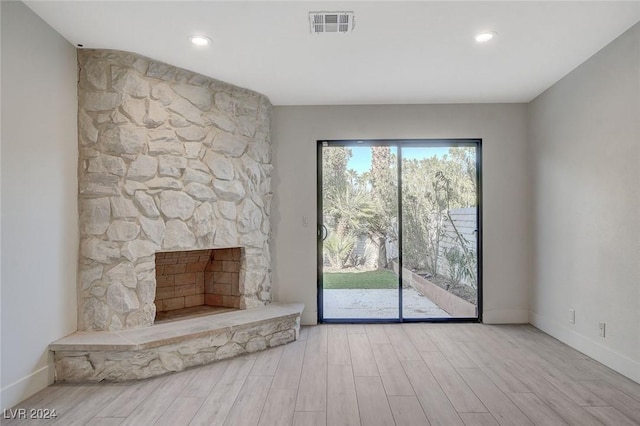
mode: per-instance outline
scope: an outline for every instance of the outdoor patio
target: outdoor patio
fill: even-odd
[[[398,318],[398,290],[394,289],[324,289],[323,294],[323,318],[328,319],[360,318],[379,319]],[[403,318],[448,318],[451,316],[439,307],[428,298],[422,295],[412,288],[405,288],[402,293],[403,301]]]

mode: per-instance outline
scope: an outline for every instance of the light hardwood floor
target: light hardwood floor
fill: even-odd
[[[640,385],[624,377],[530,326],[490,326],[478,324],[369,324],[365,325],[324,325],[302,328],[300,340],[288,345],[162,377],[132,383],[85,385],[53,385],[15,408],[55,409],[58,416],[54,421],[33,420],[29,421],[3,420],[1,424],[120,425],[301,425],[445,425],[640,425]]]

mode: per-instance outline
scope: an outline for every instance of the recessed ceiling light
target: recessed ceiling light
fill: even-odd
[[[205,46],[209,45],[212,41],[210,38],[204,35],[193,35],[189,37],[190,42],[194,45],[197,46]]]
[[[493,39],[497,36],[497,33],[492,31],[482,31],[484,32],[477,33],[474,37],[475,41],[479,43],[484,43],[489,41]]]

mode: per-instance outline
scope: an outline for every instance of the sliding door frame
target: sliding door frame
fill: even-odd
[[[317,303],[318,323],[387,323],[420,322],[464,323],[475,322],[482,322],[483,306],[483,260],[482,198],[482,139],[374,139],[352,140],[317,140],[317,187],[316,191],[317,199]],[[399,314],[398,318],[383,319],[363,318],[335,318],[325,319],[323,315],[323,229],[324,225],[323,198],[322,149],[329,146],[340,147],[355,147],[388,146],[398,148],[397,162],[398,210],[398,292]],[[402,147],[462,147],[471,146],[476,148],[476,188],[477,204],[476,208],[477,226],[476,254],[477,258],[477,317],[439,318],[404,318],[402,294],[403,287],[402,278],[403,261],[402,256],[403,249],[402,236]]]

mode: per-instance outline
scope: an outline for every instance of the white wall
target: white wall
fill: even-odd
[[[326,139],[483,138],[484,275],[484,321],[488,323],[520,323],[528,321],[528,291],[530,271],[528,181],[528,161],[526,157],[526,104],[506,105],[428,105],[275,107],[272,125],[274,163],[272,221],[272,252],[274,299],[283,302],[295,301],[305,303],[303,324],[313,324],[317,321],[316,259],[316,141]],[[303,227],[303,216],[309,217],[309,226]]]
[[[534,278],[531,289],[531,322],[537,327],[635,380],[640,382],[640,24],[637,24],[530,103],[529,139],[531,151],[534,203],[533,227],[535,236],[533,258]],[[599,322],[606,322],[606,338],[599,337]],[[569,323],[569,308],[575,309],[576,325]]]
[[[76,269],[78,245],[77,207],[76,54],[73,47],[22,3],[1,1],[2,104],[1,211],[2,242],[1,361],[1,408],[8,408],[51,383],[53,369],[47,347],[49,343],[76,330]]]

